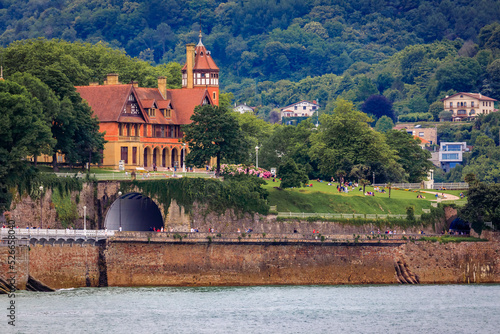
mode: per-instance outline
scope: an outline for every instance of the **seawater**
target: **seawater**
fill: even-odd
[[[7,325],[6,310],[9,300],[6,295],[0,295],[0,305],[3,312],[0,325],[0,333],[230,333],[436,333],[500,333],[500,285],[435,285],[413,286],[391,285],[373,286],[282,286],[177,288],[171,287],[117,288],[83,288],[57,291],[52,293],[19,292],[16,296],[16,325],[14,329]]]

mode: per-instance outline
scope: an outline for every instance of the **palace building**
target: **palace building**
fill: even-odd
[[[125,84],[120,83],[118,74],[109,74],[103,85],[93,84],[86,86],[77,86],[76,89],[81,96],[90,106],[100,122],[100,131],[105,133],[106,144],[104,148],[102,166],[117,168],[121,163],[126,170],[141,167],[149,169],[156,165],[159,169],[171,167],[183,167],[185,154],[190,149],[179,141],[183,136],[181,125],[191,123],[190,118],[196,106],[208,104],[219,105],[219,69],[203,44],[200,31],[199,44],[186,44],[186,63],[182,69],[182,89],[167,89],[167,78],[159,76],[157,88],[138,87],[136,82]]]

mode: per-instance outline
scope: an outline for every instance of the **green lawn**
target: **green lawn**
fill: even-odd
[[[328,186],[327,182],[310,181],[313,185],[313,187],[300,188],[281,190],[274,188],[279,186],[279,182],[273,182],[270,180],[264,187],[269,190],[269,204],[272,206],[276,205],[279,212],[285,212],[350,213],[373,214],[406,214],[406,207],[411,206],[415,206],[415,214],[419,214],[423,213],[422,209],[429,209],[431,206],[431,200],[435,200],[435,195],[422,193],[418,190],[413,191],[397,190],[391,190],[391,198],[389,198],[388,191],[384,193],[375,192],[375,196],[365,196],[362,192],[357,189],[348,193],[338,193],[336,185]],[[373,191],[373,187],[367,186],[365,192]],[[418,193],[426,197],[421,199],[417,198]],[[446,193],[450,193],[450,191],[442,191]]]

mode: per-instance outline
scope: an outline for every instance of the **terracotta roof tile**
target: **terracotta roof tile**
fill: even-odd
[[[166,109],[171,108],[171,100],[159,100],[161,101],[157,101],[158,108],[161,109]]]
[[[145,123],[144,119],[141,118],[143,117],[131,116],[120,116],[118,120],[118,122],[129,123]]]
[[[130,93],[132,90],[132,85],[128,84],[129,85],[89,86],[79,86],[75,87],[80,96],[90,105],[94,113],[100,121],[117,121]]]
[[[420,140],[422,144],[429,144],[430,146],[430,142],[427,140],[423,138],[416,135],[414,135],[413,136],[415,139],[419,139]]]
[[[441,100],[442,101],[444,101],[450,98],[454,97],[458,95],[464,95],[477,99],[481,101],[496,101],[498,100],[482,95],[483,94],[473,93],[459,92]]]
[[[167,94],[170,99],[171,97],[175,118],[175,124],[187,124],[191,123],[190,118],[194,111],[194,108],[199,105],[202,105],[204,98],[206,97],[212,102],[211,98],[208,92],[205,88],[194,88],[192,89],[174,89],[168,90]]]
[[[157,88],[135,88],[130,84],[122,85],[80,86],[76,87],[82,98],[88,102],[94,113],[101,122],[114,122],[164,124],[188,124],[191,122],[190,118],[194,111],[195,107],[202,104],[205,96],[213,103],[210,96],[206,88],[182,89],[173,89],[167,90],[168,99],[165,100]],[[134,92],[144,120],[142,118],[130,116],[120,116],[129,95]],[[166,118],[157,110],[155,117],[149,117],[145,110],[151,107],[155,101],[159,109],[165,109],[172,108],[171,118]]]

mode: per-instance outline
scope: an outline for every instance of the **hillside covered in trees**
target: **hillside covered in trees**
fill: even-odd
[[[185,62],[185,43],[196,42],[201,27],[205,42],[221,70],[221,89],[235,94],[235,101],[261,107],[258,114],[267,120],[273,107],[284,106],[302,99],[316,99],[327,112],[334,109],[332,102],[340,96],[355,102],[358,107],[371,95],[381,94],[394,104],[395,116],[410,114],[402,120],[429,120],[438,116],[437,105],[428,113],[431,104],[447,93],[463,90],[476,91],[496,98],[500,83],[500,62],[495,62],[500,44],[500,27],[496,21],[500,15],[500,2],[491,0],[457,1],[444,0],[426,1],[414,0],[408,1],[282,0],[230,1],[208,0],[201,1],[159,0],[95,0],[89,1],[67,0],[2,0],[0,4],[0,44],[4,47],[17,40],[42,37],[63,39],[70,42],[80,41],[108,45],[154,65]],[[135,80],[145,80],[135,75]]]
[[[197,42],[201,25],[204,43],[221,69],[221,91],[233,94],[233,102],[257,106],[257,116],[264,120],[277,121],[277,108],[302,100],[317,100],[321,106],[320,113],[333,114],[340,100],[353,101],[354,108],[371,115],[376,131],[386,133],[398,118],[402,121],[432,121],[444,116],[441,98],[459,91],[477,92],[500,100],[500,2],[492,0],[452,1],[397,1],[293,0],[257,1],[103,0],[98,1],[58,0],[1,0],[0,5],[0,52],[6,78],[14,79],[32,94],[36,93],[30,80],[36,80],[14,73],[27,73],[42,81],[61,102],[61,118],[68,98],[78,107],[79,101],[73,96],[72,85],[83,85],[93,81],[102,81],[107,73],[118,72],[122,82],[137,80],[141,86],[155,86],[157,75],[167,75],[169,88],[180,88],[180,69],[185,60],[185,44]],[[498,152],[490,147],[498,141],[498,116],[489,116],[459,127],[445,125],[439,128],[441,140],[465,141],[478,147],[478,151],[465,156],[465,166],[457,168],[454,173],[437,176],[447,180],[461,180],[466,173],[476,172],[480,179],[498,180]],[[86,142],[76,137],[70,140],[71,145],[51,143],[40,149],[46,152],[73,151],[74,140]],[[300,164],[312,166],[311,173],[321,171],[314,160],[295,147]],[[299,136],[301,132],[283,127],[284,138],[290,138],[292,131],[303,144],[309,140]],[[273,135],[259,132],[252,140],[260,145]],[[72,159],[76,163],[84,163],[87,147]],[[278,164],[274,156],[269,156],[269,166]],[[250,127],[257,122],[252,117],[246,124]],[[263,165],[267,153],[263,147]]]

